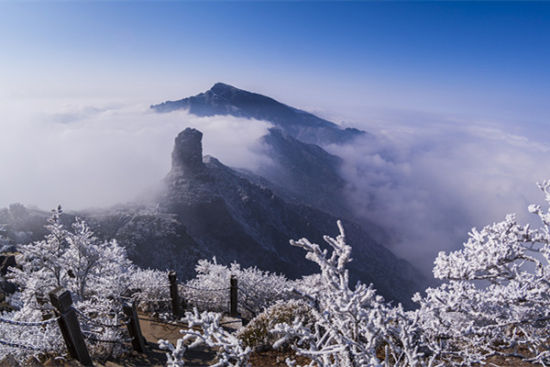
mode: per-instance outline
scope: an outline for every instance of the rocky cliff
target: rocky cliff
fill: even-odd
[[[176,137],[171,170],[165,179],[166,190],[159,200],[160,212],[172,214],[197,244],[201,253],[215,254],[218,260],[224,263],[236,261],[245,266],[257,266],[262,269],[284,273],[292,278],[318,271],[314,265],[305,259],[302,250],[290,246],[288,240],[304,237],[322,244],[322,236],[326,234],[334,235],[337,231],[336,217],[315,208],[301,204],[288,202],[267,187],[248,179],[238,172],[224,165],[214,157],[204,157],[200,163],[197,158],[202,151],[200,144],[201,133],[194,129],[186,129]],[[344,221],[350,243],[354,248],[354,262],[350,265],[352,277],[368,283],[373,282],[379,291],[388,298],[408,303],[410,294],[420,286],[417,280],[422,277],[406,262],[397,258],[389,251],[375,241],[354,222]]]

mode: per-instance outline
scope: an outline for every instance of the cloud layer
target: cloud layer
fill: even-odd
[[[548,146],[508,132],[505,128],[497,125],[460,120],[418,113],[392,115],[375,121],[362,127],[375,134],[376,139],[363,139],[342,147],[337,146],[327,147],[330,151],[343,157],[345,162],[342,172],[349,183],[347,193],[357,213],[362,217],[378,223],[389,232],[390,239],[385,239],[395,252],[421,267],[428,274],[438,251],[456,249],[466,240],[468,231],[474,226],[479,227],[503,219],[506,213],[516,212],[523,221],[531,219],[525,208],[533,201],[539,202],[543,199],[534,183],[550,177],[550,150]]]
[[[2,106],[2,121],[0,139],[0,171],[4,173],[0,185],[0,207],[16,201],[46,209],[54,207],[59,203],[70,209],[104,206],[132,200],[158,184],[170,169],[170,157],[175,136],[186,127],[195,127],[204,133],[203,143],[204,153],[218,157],[227,165],[253,169],[266,158],[259,154],[258,138],[266,132],[270,125],[266,122],[228,117],[199,118],[182,111],[168,114],[158,114],[150,111],[147,106],[102,104],[89,105],[44,103],[41,108],[38,102],[25,104],[21,103]]]
[[[389,237],[381,239],[399,255],[409,260],[428,273],[438,251],[458,248],[467,237],[469,229],[502,219],[506,213],[517,212],[522,220],[530,220],[525,208],[529,203],[542,201],[534,182],[550,178],[550,151],[549,146],[510,131],[501,125],[420,113],[383,113],[366,124],[352,124],[373,133],[376,138],[366,138],[344,146],[328,146],[328,150],[344,158],[343,175],[348,181],[347,194],[358,216],[378,224],[387,230]],[[270,158],[264,155],[259,139],[271,125],[267,122],[229,117],[200,118],[183,112],[159,114],[150,111],[147,106],[105,103],[70,104],[27,102],[1,105],[0,164],[0,207],[19,201],[46,209],[61,204],[70,209],[106,206],[135,199],[156,186],[169,170],[174,137],[186,127],[195,127],[203,132],[204,153],[215,156],[227,165],[254,170]]]

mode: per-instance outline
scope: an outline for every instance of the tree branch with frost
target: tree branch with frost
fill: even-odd
[[[184,343],[184,340],[180,338],[177,340],[176,347],[167,340],[162,339],[158,340],[159,348],[168,351],[166,354],[167,360],[166,367],[181,367],[185,365],[184,359],[184,355],[187,349]]]
[[[297,241],[290,240],[291,245],[302,248],[306,251],[305,257],[320,266],[321,289],[311,289],[309,296],[316,299],[312,304],[315,323],[313,330],[305,325],[299,319],[290,324],[278,324],[273,331],[283,335],[274,347],[293,338],[299,339],[292,347],[298,355],[307,356],[311,361],[310,366],[380,366],[382,362],[377,356],[377,351],[384,345],[388,346],[389,352],[393,357],[395,366],[412,366],[419,365],[421,355],[415,342],[417,330],[415,319],[409,319],[401,307],[392,308],[385,304],[383,298],[377,295],[371,284],[367,286],[358,282],[353,289],[349,286],[349,274],[346,266],[351,260],[351,246],[347,245],[343,225],[338,220],[339,235],[335,238],[324,236],[324,240],[332,251],[322,250],[320,246],[304,238]],[[288,365],[295,365],[294,361],[289,360]]]
[[[463,249],[448,254],[440,253],[435,261],[434,276],[448,281],[437,288],[427,288],[425,297],[415,296],[414,300],[419,303],[424,342],[450,366],[483,363],[489,356],[510,354],[532,363],[550,363],[547,329],[550,325],[550,234],[549,230],[550,210],[544,212],[540,205],[530,205],[528,209],[542,221],[542,227],[533,229],[530,225],[522,225],[518,223],[515,215],[507,215],[504,221],[486,226],[480,230],[473,228]],[[545,193],[545,199],[550,205],[550,180],[537,185]],[[484,280],[491,282],[485,286],[478,282]]]
[[[196,308],[191,312],[187,312],[183,321],[187,322],[188,328],[179,331],[185,337],[178,339],[176,348],[165,340],[159,340],[159,344],[162,349],[166,349],[170,351],[167,355],[168,361],[170,366],[178,367],[184,365],[184,357],[185,351],[204,344],[216,350],[218,361],[213,366],[220,367],[224,366],[235,367],[244,367],[249,366],[248,361],[252,350],[248,347],[243,346],[242,341],[232,334],[224,329],[220,324],[221,314],[210,312],[205,312],[199,313]]]
[[[19,246],[20,255],[17,260],[21,268],[10,268],[7,277],[17,284],[21,291],[12,297],[18,299],[16,310],[12,316],[28,321],[35,321],[42,318],[44,312],[51,311],[52,307],[47,301],[47,294],[57,287],[64,287],[72,293],[75,307],[85,315],[92,315],[95,322],[105,324],[113,324],[112,313],[120,311],[121,296],[129,287],[129,274],[134,267],[127,258],[125,250],[114,241],[107,242],[98,240],[83,219],[76,218],[71,230],[65,228],[60,219],[63,210],[59,207],[53,211],[46,227],[49,232],[43,240]],[[104,329],[84,322],[82,325],[102,338],[112,340],[122,337],[122,331]],[[106,349],[104,343],[91,347],[91,354],[106,356],[116,349]],[[51,338],[62,343],[61,334],[52,333]],[[0,325],[0,334],[7,332]],[[37,335],[44,336],[36,331]]]

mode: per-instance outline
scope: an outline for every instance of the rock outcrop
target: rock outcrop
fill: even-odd
[[[187,128],[179,134],[175,139],[175,145],[172,154],[172,173],[177,175],[186,176],[192,176],[201,173],[204,168],[202,152],[202,132],[191,128]]]

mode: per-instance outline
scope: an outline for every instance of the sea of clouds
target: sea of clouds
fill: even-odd
[[[171,153],[176,135],[187,127],[194,127],[203,132],[203,153],[218,157],[226,164],[253,170],[267,158],[261,152],[259,138],[267,132],[270,124],[262,121],[225,117],[197,117],[182,111],[165,114],[155,113],[145,105],[112,104],[99,102],[94,104],[60,103],[53,101],[31,102],[33,103],[13,103],[2,107],[2,124],[0,138],[0,170],[3,174],[0,183],[0,207],[16,202],[48,209],[61,204],[68,209],[80,209],[106,206],[136,199],[155,188],[170,169]]]
[[[519,134],[502,125],[416,112],[385,113],[361,123],[348,124],[368,131],[371,135],[348,144],[327,146],[327,150],[343,158],[342,176],[348,181],[346,193],[357,217],[379,224],[388,233],[379,239],[396,253],[420,267],[425,273],[429,273],[438,251],[459,248],[473,226],[479,227],[502,219],[506,213],[516,212],[523,221],[531,220],[526,208],[529,203],[543,201],[535,183],[550,177],[550,149],[548,145]],[[48,210],[60,204],[69,209],[96,208],[138,199],[156,187],[170,169],[170,157],[175,136],[186,127],[195,127],[203,132],[204,153],[218,158],[226,165],[254,170],[270,161],[259,141],[271,125],[267,122],[225,116],[197,117],[183,111],[161,114],[152,111],[145,105],[100,102],[86,103],[39,101],[3,102],[0,141],[0,208],[16,201]]]
[[[501,124],[415,112],[388,113],[358,126],[374,134],[374,139],[366,137],[344,146],[329,146],[328,150],[344,158],[343,176],[348,180],[347,194],[357,214],[361,217],[379,224],[385,229],[389,237],[385,241],[395,252],[418,266],[428,274],[438,252],[457,249],[462,245],[472,227],[480,227],[503,219],[507,213],[516,213],[521,221],[537,223],[536,218],[527,212],[528,203],[543,201],[544,197],[535,183],[550,178],[550,146],[511,132],[511,128]]]

